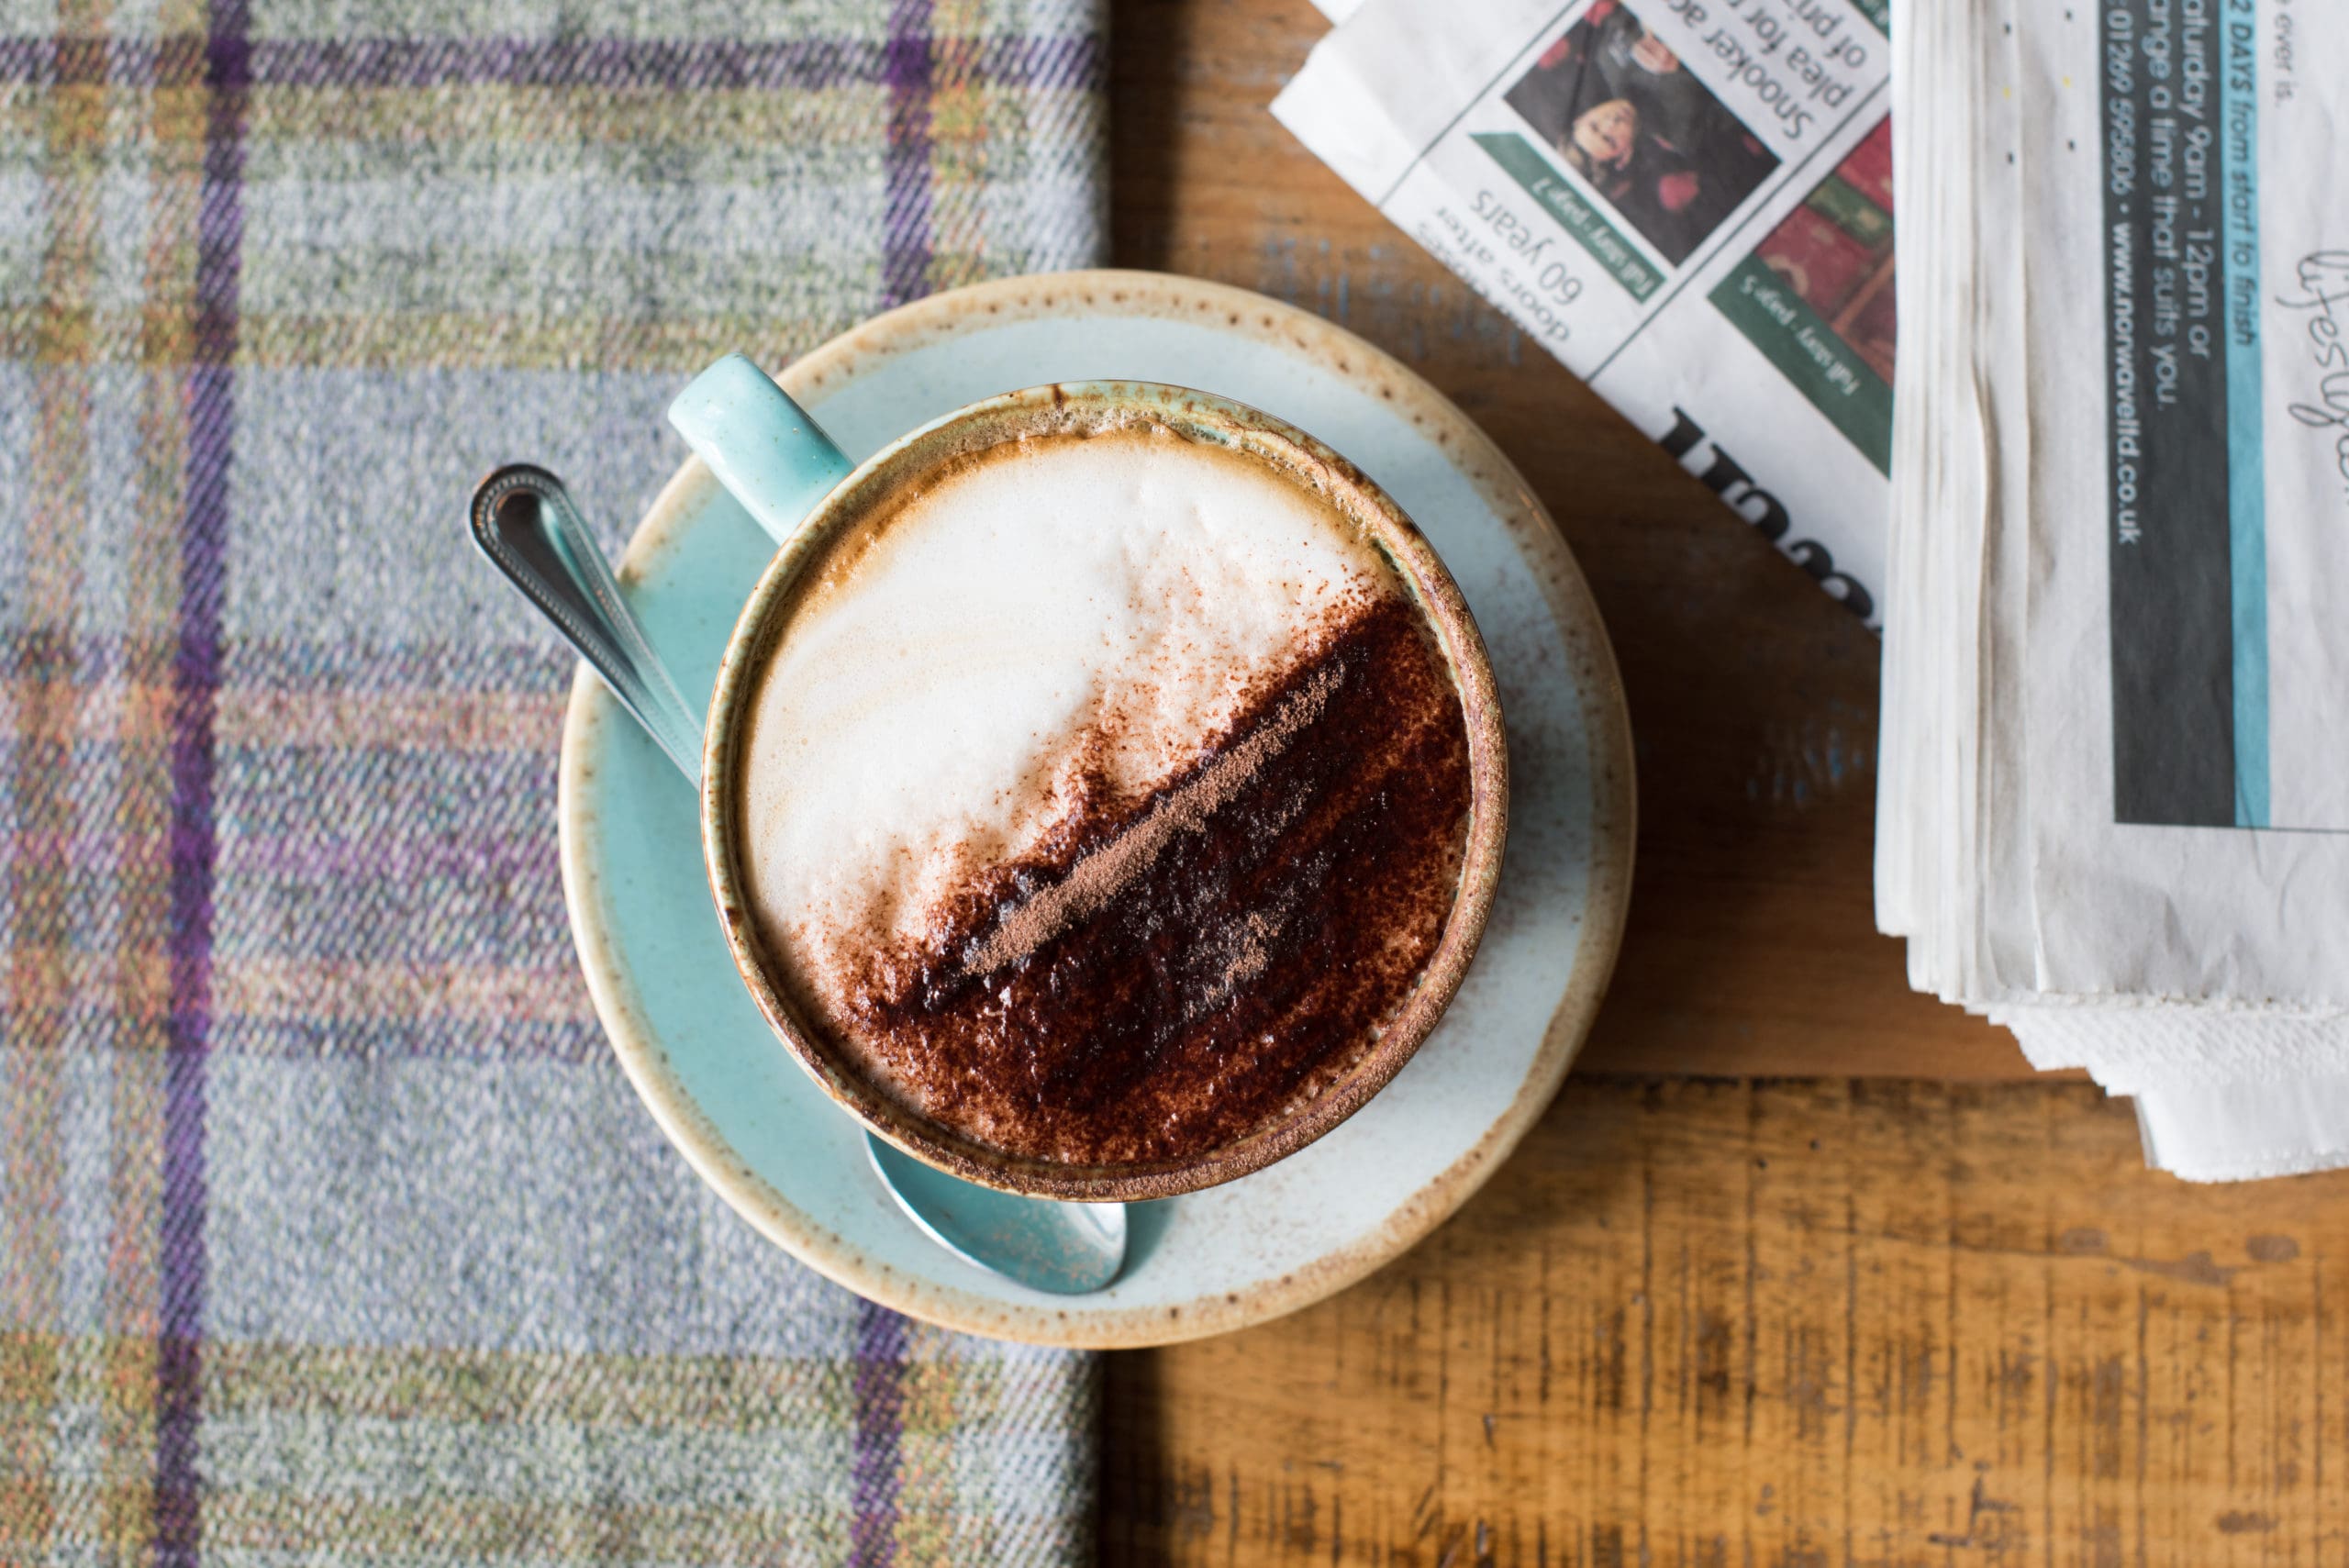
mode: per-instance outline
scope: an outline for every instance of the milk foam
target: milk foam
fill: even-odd
[[[1264,684],[1313,652],[1327,630],[1373,596],[1401,593],[1389,569],[1344,514],[1248,459],[1155,428],[1010,442],[933,482],[834,557],[795,612],[750,697],[741,755],[745,890],[782,965],[803,995],[827,1012],[845,1006],[854,967],[875,952],[918,938],[941,903],[976,873],[1030,850],[1091,799],[1138,803],[1193,764]]]

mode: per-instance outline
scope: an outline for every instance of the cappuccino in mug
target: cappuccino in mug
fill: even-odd
[[[1462,695],[1430,617],[1370,529],[1308,480],[1239,448],[1141,419],[1087,429],[1024,431],[964,450],[881,494],[811,557],[744,682],[730,780],[742,900],[769,973],[802,1023],[896,1104],[963,1139],[1023,1160],[1093,1167],[1186,1161],[1289,1115],[1362,1062],[1408,1000],[1442,940],[1460,891],[1475,787]]]

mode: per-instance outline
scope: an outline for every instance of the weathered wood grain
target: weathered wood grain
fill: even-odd
[[[1544,1127],[1484,1194],[1434,1238],[1361,1286],[1290,1319],[1224,1340],[1111,1359],[1104,1563],[1709,1565],[2008,1564],[2199,1568],[2349,1562],[2340,1319],[2325,1307],[2349,1294],[2349,1174],[2230,1188],[2191,1188],[2143,1169],[2132,1118],[2087,1084],[1573,1080]]]

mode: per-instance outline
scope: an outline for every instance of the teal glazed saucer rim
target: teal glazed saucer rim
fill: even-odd
[[[704,887],[697,914],[707,931],[683,931],[682,896],[651,843],[675,831],[645,769],[640,787],[628,718],[583,669],[565,716],[558,806],[565,893],[592,1000],[623,1068],[672,1144],[737,1213],[803,1262],[870,1299],[956,1329],[1030,1342],[1096,1347],[1152,1345],[1228,1331],[1297,1310],[1364,1276],[1424,1237],[1490,1178],[1553,1098],[1587,1031],[1611,971],[1628,902],[1635,815],[1630,728],[1612,651],[1579,571],[1541,504],[1490,440],[1424,380],[1361,339],[1294,307],[1228,286],[1148,272],[1095,272],[1007,280],[953,291],[900,308],[821,347],[778,375],[785,388],[830,427],[826,404],[852,405],[861,384],[895,378],[923,396],[960,355],[986,361],[1026,328],[1049,332],[1074,318],[1152,343],[1190,331],[1230,337],[1299,397],[1343,397],[1400,421],[1413,461],[1442,464],[1480,501],[1545,613],[1539,670],[1518,674],[1562,684],[1573,736],[1537,739],[1570,763],[1564,856],[1554,879],[1578,904],[1544,916],[1564,940],[1542,956],[1499,959],[1519,968],[1495,984],[1556,1001],[1507,1062],[1516,1086],[1478,1084],[1465,1068],[1500,1047],[1472,1036],[1453,1048],[1463,1082],[1431,1079],[1452,1133],[1419,1156],[1442,1162],[1335,1246],[1295,1240],[1247,1208],[1251,1192],[1295,1202],[1305,1164],[1369,1118],[1368,1112],[1316,1147],[1226,1187],[1142,1207],[1143,1234],[1163,1236],[1108,1292],[1076,1300],[1033,1296],[884,1231],[886,1209],[846,1190],[863,1171],[812,1147],[798,1095],[820,1095],[771,1036],[734,973]],[[681,626],[718,647],[758,573],[747,523],[697,459],[672,477],[630,541],[619,575],[659,641]],[[696,882],[702,869],[690,792],[683,792],[681,850]],[[1094,375],[1082,366],[1005,373],[997,388]],[[715,952],[733,995],[694,988],[707,969],[705,949]],[[1373,1108],[1427,1069],[1425,1050]],[[682,676],[689,687],[715,673],[715,654]],[[1386,453],[1348,451],[1377,478]],[[733,550],[732,576],[710,582],[723,550]],[[1505,888],[1520,853],[1514,819]],[[1510,708],[1512,768],[1522,743]],[[1460,1108],[1471,1095],[1497,1099],[1485,1109]],[[1135,379],[1174,379],[1141,363]],[[1330,1190],[1333,1211],[1357,1199]],[[1255,403],[1244,386],[1214,389]],[[846,1133],[855,1123],[823,1101]],[[624,814],[629,833],[604,832]],[[777,1104],[754,1104],[759,1084]]]

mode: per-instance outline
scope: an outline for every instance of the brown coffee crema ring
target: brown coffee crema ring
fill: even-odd
[[[772,562],[737,623],[713,699],[703,785],[704,845],[712,886],[737,965],[771,1026],[831,1095],[901,1148],[972,1181],[1038,1195],[1101,1200],[1162,1197],[1229,1181],[1300,1149],[1357,1111],[1415,1052],[1459,986],[1490,910],[1506,833],[1507,762],[1498,703],[1480,636],[1451,577],[1408,517],[1350,462],[1280,420],[1210,395],[1145,384],[1093,383],[1008,393],[912,434],[859,468]],[[858,523],[911,482],[1004,440],[1150,428],[1250,454],[1357,524],[1408,595],[1360,606],[1150,800],[1079,815],[1045,847],[988,873],[932,924],[925,954],[900,953],[864,994],[855,1049],[836,1039],[785,979],[743,893],[739,744],[743,704],[800,595]],[[1185,978],[1154,1005],[1147,979],[1169,963]],[[901,1083],[891,1086],[857,1059],[859,1050],[885,1056]],[[1210,970],[1233,979],[1219,997]]]

